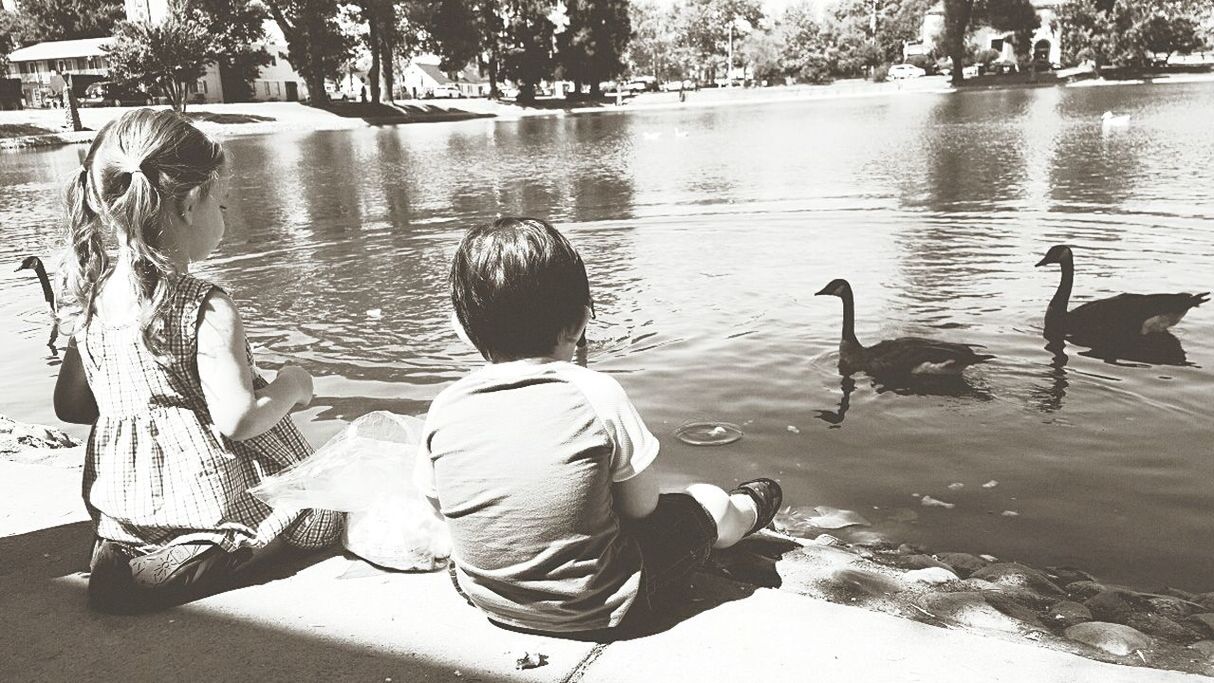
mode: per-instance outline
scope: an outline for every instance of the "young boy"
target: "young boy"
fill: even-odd
[[[694,484],[683,493],[659,494],[652,465],[660,447],[615,379],[569,362],[593,312],[584,265],[574,247],[546,221],[529,218],[504,218],[468,231],[455,253],[450,278],[453,303],[459,326],[488,362],[439,394],[427,414],[418,460],[417,485],[447,520],[451,533],[456,586],[495,622],[548,634],[596,631],[638,621],[651,612],[655,600],[680,587],[715,547],[726,547],[770,523],[782,500],[779,484],[767,478],[748,482],[729,493],[708,484]]]

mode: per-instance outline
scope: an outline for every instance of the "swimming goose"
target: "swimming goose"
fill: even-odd
[[[53,314],[57,311],[54,293],[50,283],[48,275],[40,258],[36,256],[28,256],[22,262],[15,272],[28,269],[33,270],[38,278],[42,287],[44,296]]]
[[[1162,332],[1178,323],[1190,309],[1206,302],[1209,292],[1194,294],[1185,293],[1165,294],[1122,294],[1085,303],[1072,310],[1067,310],[1072,289],[1074,268],[1072,249],[1066,245],[1054,245],[1036,265],[1059,264],[1061,268],[1061,281],[1047,308],[1045,319],[1045,337],[1068,336],[1089,345],[1101,343],[1111,338],[1123,338]]]
[[[56,344],[59,332],[58,327],[57,307],[55,297],[46,271],[40,258],[36,256],[27,256],[15,272],[28,269],[33,270],[40,281],[45,299],[50,309],[52,317],[51,329],[47,345],[51,350],[54,356],[58,355]]]
[[[863,370],[874,376],[885,375],[958,375],[968,366],[991,359],[993,355],[975,353],[972,345],[953,343],[918,337],[906,337],[882,341],[870,347],[863,346],[857,339],[854,332],[854,299],[850,284],[845,279],[835,279],[815,295],[837,296],[843,300],[843,322],[840,346],[840,368],[846,371]]]
[[[1102,116],[1102,127],[1106,129],[1117,127],[1124,127],[1129,125],[1131,119],[1131,115],[1117,115],[1110,111],[1106,111]]]

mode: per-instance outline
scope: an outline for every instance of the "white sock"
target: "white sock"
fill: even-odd
[[[738,508],[749,513],[748,529],[753,529],[757,523],[759,518],[759,513],[757,503],[753,497],[745,493],[735,493],[731,495],[731,499],[745,501],[737,506]]]

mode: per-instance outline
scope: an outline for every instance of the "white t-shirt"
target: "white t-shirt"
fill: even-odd
[[[660,448],[620,385],[609,376],[567,362],[524,360],[483,366],[443,391],[431,405],[423,432],[415,480],[421,492],[437,500],[451,530],[458,581],[472,602],[503,623],[542,631],[584,631],[617,625],[633,602],[639,586],[641,563],[636,543],[620,534],[610,484],[632,478],[652,464]]]

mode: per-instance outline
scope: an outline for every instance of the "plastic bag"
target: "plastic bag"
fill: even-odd
[[[433,513],[430,504],[414,485],[412,479],[417,445],[421,436],[422,420],[378,410],[358,418],[304,461],[265,479],[250,491],[255,497],[276,508],[317,508],[348,512],[342,545],[349,551],[377,565],[393,569],[429,571],[444,566],[450,553],[450,540],[446,525]]]

